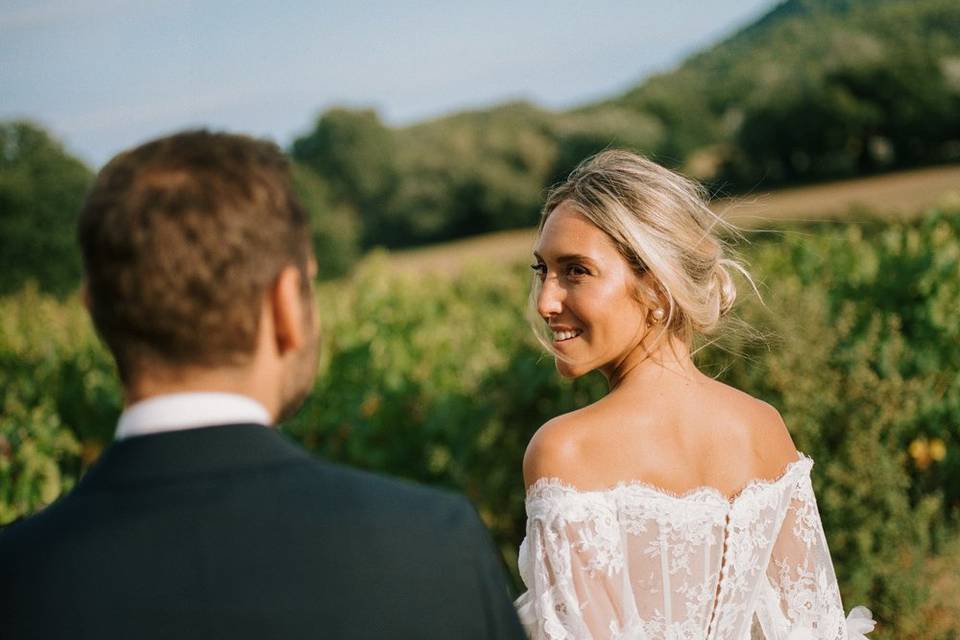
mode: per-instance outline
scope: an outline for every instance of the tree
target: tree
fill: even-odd
[[[882,121],[883,113],[875,104],[859,99],[841,84],[818,79],[808,79],[770,94],[747,109],[736,140],[740,153],[735,177],[747,183],[763,179],[768,183],[846,176],[857,173],[869,138]]]
[[[558,151],[550,183],[561,181],[584,159],[608,148],[617,147],[654,156],[665,138],[664,127],[659,119],[644,112],[613,105],[609,105],[559,115],[554,130],[558,140]]]
[[[554,165],[557,146],[551,128],[553,114],[522,101],[480,111],[464,112],[398,131],[397,186],[385,211],[395,232],[392,245],[428,242],[503,229],[534,225],[542,199],[542,190]]]
[[[349,205],[336,203],[330,193],[329,186],[310,169],[302,165],[293,164],[293,185],[298,197],[307,210],[310,219],[312,243],[318,266],[318,276],[322,279],[336,278],[346,274],[359,257],[359,243],[360,227],[356,212]]]
[[[0,123],[0,275],[0,294],[18,289],[28,280],[34,280],[42,290],[62,295],[75,288],[80,280],[80,260],[75,238],[75,220],[93,176],[91,171],[81,161],[67,153],[61,144],[37,125],[24,121]]]
[[[376,230],[381,222],[383,206],[393,186],[394,172],[393,134],[390,129],[383,125],[373,109],[356,110],[333,108],[320,115],[312,132],[294,141],[291,152],[294,159],[314,170],[329,186],[333,200],[349,204],[358,212],[366,235]]]
[[[893,51],[883,60],[877,64],[839,68],[828,75],[828,82],[841,87],[858,100],[869,105],[881,114],[873,133],[888,141],[892,148],[893,162],[900,165],[946,160],[944,149],[950,141],[960,141],[960,92],[950,87],[939,59],[919,47],[903,47]],[[867,156],[861,164],[863,169],[873,169],[874,158]]]

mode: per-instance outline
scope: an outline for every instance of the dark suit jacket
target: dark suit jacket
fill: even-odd
[[[504,575],[483,525],[465,498],[319,461],[273,430],[256,425],[228,425],[130,438],[112,445],[73,491],[45,510],[0,532],[0,639],[108,638],[177,640],[331,638],[487,639],[524,637],[508,596]]]

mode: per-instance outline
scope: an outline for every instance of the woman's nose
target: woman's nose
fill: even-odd
[[[559,284],[558,280],[555,276],[547,275],[544,279],[539,292],[537,302],[538,313],[545,319],[558,315],[562,310],[562,304],[564,293]]]

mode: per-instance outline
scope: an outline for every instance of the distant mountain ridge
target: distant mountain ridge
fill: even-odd
[[[960,3],[955,0],[786,0],[721,42],[692,55],[675,68],[650,77],[620,95],[566,111],[553,111],[523,102],[452,114],[404,128],[387,128],[373,111],[334,109],[320,116],[314,129],[291,145],[294,157],[313,171],[346,208],[356,213],[361,245],[402,246],[533,224],[546,186],[565,176],[584,157],[609,146],[632,148],[726,191],[839,178],[960,159]]]
[[[751,24],[740,30],[734,37],[748,37],[775,27],[785,20],[806,17],[820,13],[825,13],[840,16],[848,13],[852,10],[864,8],[868,9],[875,8],[882,3],[897,2],[901,0],[787,0],[776,5],[768,12]]]
[[[310,213],[315,250],[326,278],[346,274],[363,251],[373,246],[404,247],[536,224],[546,187],[563,178],[579,161],[608,146],[633,149],[705,182],[713,193],[726,194],[960,160],[960,3],[956,0],[785,0],[739,31],[621,94],[574,109],[556,112],[525,102],[512,102],[485,109],[461,112],[403,128],[387,127],[374,110],[333,108],[320,115],[311,130],[291,144],[295,186]],[[0,249],[9,288],[33,277],[45,291],[72,291],[81,268],[72,237],[73,219],[93,174],[40,126],[26,122],[0,123]]]
[[[960,55],[960,3],[950,0],[787,0],[727,39],[691,56],[674,70],[652,76],[620,96],[589,106],[588,110],[614,105],[654,114],[672,128],[672,137],[662,151],[682,164],[696,148],[735,139],[745,114],[741,111],[754,109],[772,93],[793,91],[791,85],[824,83],[828,76],[855,69],[875,71],[907,62],[938,72],[933,67],[958,64],[953,59]],[[681,98],[684,109],[675,115],[664,112],[678,105]],[[785,174],[785,180],[804,178]],[[954,96],[959,88],[954,77]],[[877,77],[877,82],[895,80]]]

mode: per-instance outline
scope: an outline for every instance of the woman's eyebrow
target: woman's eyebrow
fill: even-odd
[[[578,262],[595,262],[591,257],[581,254],[577,254],[566,254],[555,257],[554,260],[559,263]],[[534,251],[534,255],[538,260],[543,260],[542,256],[538,253]]]

